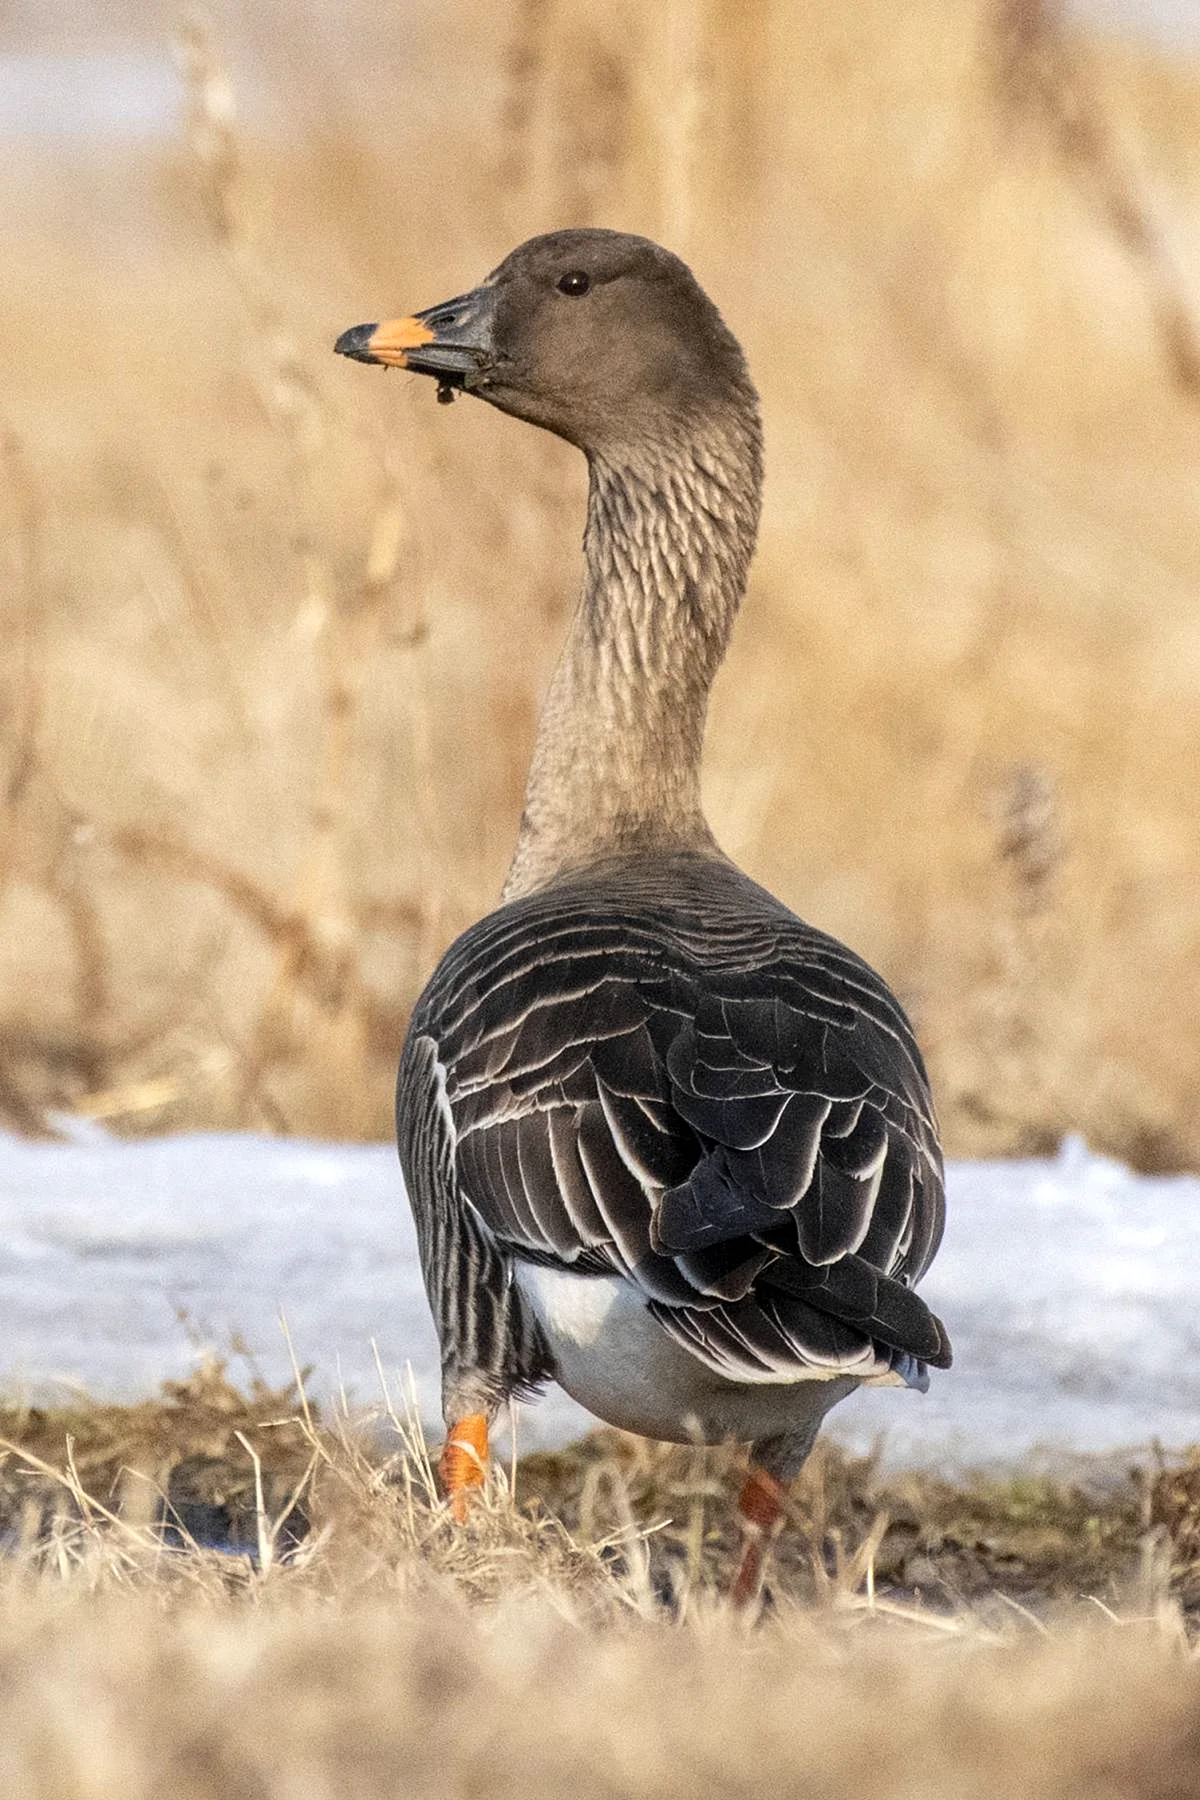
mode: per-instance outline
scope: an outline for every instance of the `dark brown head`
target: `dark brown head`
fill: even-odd
[[[756,419],[757,402],[740,347],[685,264],[676,256],[642,237],[595,229],[559,231],[531,239],[512,252],[487,280],[469,293],[404,319],[355,327],[340,336],[335,349],[359,360],[400,366],[436,377],[443,391],[462,389],[487,400],[499,409],[544,427],[587,451],[611,452],[619,446],[674,436],[732,408]]]

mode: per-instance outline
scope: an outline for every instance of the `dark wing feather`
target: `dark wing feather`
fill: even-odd
[[[924,1069],[906,1017],[888,989],[856,956],[801,922],[726,864],[690,855],[627,864],[517,901],[478,924],[450,949],[420,1003],[411,1028],[435,1042],[457,1140],[457,1181],[478,1219],[506,1254],[623,1274],[639,1284],[664,1328],[713,1368],[748,1380],[803,1367],[872,1375],[950,1361],[945,1331],[912,1289],[937,1248],[943,1213],[941,1163]]]

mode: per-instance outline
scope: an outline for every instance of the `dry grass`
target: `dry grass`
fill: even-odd
[[[795,1491],[790,1552],[776,1556],[769,1608],[757,1624],[731,1614],[719,1595],[731,1554],[729,1461],[637,1446],[607,1434],[562,1457],[530,1459],[513,1498],[499,1470],[466,1530],[454,1529],[436,1498],[424,1443],[394,1411],[369,1436],[339,1420],[326,1427],[287,1395],[241,1395],[213,1368],[151,1405],[6,1417],[1,1510],[11,1537],[0,1571],[0,1791],[14,1800],[114,1800],[467,1793],[673,1796],[775,1792],[834,1796],[1185,1796],[1198,1792],[1200,1675],[1194,1648],[1195,1465],[1079,1483],[1013,1481],[954,1488],[823,1453]],[[188,1468],[224,1466],[228,1507],[245,1511],[244,1554],[217,1554],[164,1527],[145,1506],[147,1455],[156,1456],[162,1497],[187,1505]]]
[[[294,1547],[331,1533],[367,1579],[376,1553],[388,1556],[399,1544],[470,1584],[472,1559],[443,1516],[422,1432],[394,1402],[378,1418],[337,1416],[324,1425],[308,1405],[297,1415],[295,1393],[237,1388],[218,1362],[140,1405],[103,1405],[84,1398],[67,1407],[0,1406],[0,1534],[42,1554],[47,1538],[115,1514],[127,1526],[255,1549],[264,1514]],[[1154,1468],[1097,1462],[1072,1475],[1024,1472],[955,1481],[916,1471],[886,1471],[875,1457],[854,1457],[823,1443],[793,1491],[789,1527],[777,1544],[771,1588],[780,1599],[811,1602],[860,1588],[870,1567],[876,1590],[949,1608],[990,1604],[999,1596],[1041,1612],[1087,1593],[1115,1608],[1146,1583],[1151,1562],[1190,1614],[1200,1607],[1200,1495],[1195,1458],[1177,1457]],[[652,1589],[686,1607],[688,1595],[727,1584],[740,1550],[734,1508],[744,1459],[739,1452],[660,1446],[604,1428],[569,1450],[536,1453],[497,1471],[484,1521],[492,1534],[523,1534],[540,1575],[568,1577],[549,1558],[547,1546],[631,1544],[647,1533],[637,1553]],[[590,1554],[571,1550],[576,1577]]]
[[[715,1615],[690,1632],[632,1615],[595,1639],[569,1610],[534,1596],[480,1615],[440,1586],[410,1600],[383,1593],[340,1613],[278,1593],[252,1604],[199,1593],[167,1610],[143,1592],[83,1605],[77,1595],[42,1594],[0,1614],[0,1777],[14,1800],[158,1800],[290,1800],[294,1796],[549,1796],[745,1796],[770,1792],[865,1800],[912,1793],[935,1800],[988,1795],[1024,1800],[1182,1800],[1196,1793],[1198,1670],[1166,1633],[1145,1625],[1076,1627],[1047,1641],[1018,1631],[940,1636],[915,1624],[790,1618],[752,1638]]]
[[[658,8],[457,1],[395,33],[384,10],[356,0],[334,39],[258,31],[231,10],[182,43],[179,132],[172,143],[16,145],[0,176],[13,227],[1,316],[3,559],[4,834],[0,850],[0,1111],[28,1130],[65,1105],[135,1130],[230,1124],[348,1135],[386,1132],[392,1067],[406,1011],[441,945],[493,899],[510,850],[536,710],[574,587],[584,473],[566,449],[466,402],[444,413],[422,383],[376,379],[328,353],[345,323],[458,289],[527,232],[570,221],[621,224],[666,238],[688,254],[746,342],[765,397],[769,504],[751,598],[714,705],[707,779],[712,812],[728,848],[805,914],[861,947],[909,999],[928,1049],[952,1150],[1036,1148],[1070,1128],[1143,1166],[1200,1162],[1194,1079],[1200,928],[1194,725],[1200,680],[1195,503],[1200,85],[1190,74],[1068,36],[1035,0],[887,1],[745,8],[682,0]],[[169,54],[131,2],[123,29]]]
[[[569,1610],[532,1596],[480,1615],[440,1586],[407,1601],[383,1592],[340,1614],[282,1593],[253,1604],[198,1593],[168,1610],[143,1593],[93,1602],[47,1593],[0,1613],[0,1777],[13,1800],[291,1800],[291,1796],[382,1796],[617,1797],[749,1796],[770,1792],[865,1800],[909,1794],[940,1800],[986,1795],[1025,1800],[1182,1800],[1196,1793],[1198,1672],[1167,1634],[1143,1625],[1077,1627],[1046,1641],[1018,1631],[940,1636],[915,1624],[790,1618],[752,1638],[719,1616],[687,1632],[632,1616],[595,1639]]]

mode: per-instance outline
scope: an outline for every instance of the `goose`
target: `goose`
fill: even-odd
[[[929,1371],[952,1361],[946,1329],[913,1289],[935,1255],[945,1220],[942,1158],[926,1070],[908,1018],[886,983],[857,954],[801,919],[736,867],[717,845],[701,808],[699,777],[708,697],[746,586],[760,515],[762,444],[759,402],[740,346],[683,260],[646,238],[598,229],[566,229],[525,241],[473,290],[408,317],[350,328],[334,346],[343,356],[432,376],[442,402],[471,394],[578,447],[589,468],[582,590],[540,718],[516,846],[499,906],[452,943],[416,1004],[403,1047],[397,1087],[397,1140],[441,1356],[446,1443],[438,1467],[457,1520],[486,1473],[489,1427],[504,1401],[534,1396],[552,1379],[600,1420],[656,1440],[749,1443],[749,1470],[738,1502],[744,1543],[732,1598],[744,1605],[759,1591],[766,1549],[827,1411],[861,1385],[929,1386]]]

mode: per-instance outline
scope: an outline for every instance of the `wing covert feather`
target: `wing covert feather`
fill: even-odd
[[[907,1020],[889,990],[856,956],[799,921],[735,871],[708,859],[679,857],[657,872],[655,892],[640,894],[641,865],[629,865],[606,887],[596,876],[530,896],[483,920],[451,948],[421,1001],[413,1024],[437,1042],[457,1134],[457,1176],[473,1207],[510,1255],[623,1273],[639,1284],[664,1327],[715,1369],[742,1368],[750,1380],[798,1366],[849,1372],[949,1359],[945,1332],[912,1288],[935,1251],[942,1224],[941,1163],[924,1069]]]

